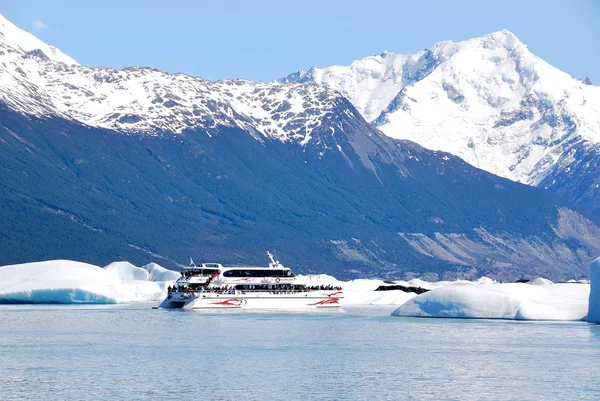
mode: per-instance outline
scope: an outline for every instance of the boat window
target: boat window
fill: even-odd
[[[205,269],[195,268],[193,269],[187,269],[183,270],[183,274],[186,276],[210,276],[214,274],[214,273],[219,271],[216,269]]]
[[[256,278],[259,277],[294,277],[293,273],[288,270],[264,269],[250,269],[246,270],[242,269],[237,269],[233,270],[224,271],[223,276],[228,277]]]

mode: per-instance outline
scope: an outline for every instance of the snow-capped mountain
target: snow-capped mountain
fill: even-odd
[[[141,133],[165,131],[179,133],[185,129],[201,127],[209,130],[217,126],[237,126],[255,133],[259,137],[272,137],[283,141],[308,142],[314,129],[321,125],[321,121],[346,102],[339,93],[317,85],[268,83],[252,82],[238,79],[213,82],[183,74],[170,74],[151,68],[128,68],[121,70],[106,68],[92,68],[78,65],[74,60],[15,26],[0,14],[0,99],[18,112],[38,116],[59,116],[92,126]]]
[[[348,66],[335,66],[321,69],[311,68],[308,72],[300,71],[280,80],[282,82],[315,82],[339,91],[349,99],[367,120],[390,137],[414,141],[429,149],[446,151],[459,156],[471,164],[503,177],[532,185],[539,185],[558,161],[568,159],[575,146],[600,144],[600,88],[572,77],[535,56],[510,31],[504,30],[486,36],[457,43],[446,41],[438,43],[428,49],[412,55],[385,53],[355,61]],[[562,163],[561,168],[568,169],[570,163]]]
[[[43,259],[75,259],[98,264],[124,259],[142,263],[150,258],[174,267],[191,255],[202,255],[226,263],[263,263],[265,250],[274,248],[301,272],[326,272],[341,277],[377,276],[390,278],[424,276],[434,279],[488,275],[505,280],[533,275],[561,279],[585,276],[588,262],[600,252],[600,222],[546,191],[510,181],[475,168],[452,154],[428,150],[413,142],[392,139],[368,123],[340,91],[313,82],[259,83],[240,80],[208,81],[183,74],[169,74],[150,68],[109,69],[85,67],[2,19],[0,26],[0,217],[0,265]],[[405,78],[423,83],[433,61],[417,56]],[[365,98],[364,103],[383,102],[384,93]],[[396,87],[391,87],[384,95],[393,100]],[[309,80],[307,74],[298,74],[296,81]],[[364,83],[365,87],[376,86],[376,80]]]
[[[11,58],[31,51],[40,50],[45,56],[51,60],[64,63],[68,65],[78,65],[76,61],[63,53],[55,47],[48,45],[31,34],[17,27],[0,14],[0,44],[2,49],[0,55],[7,60]]]

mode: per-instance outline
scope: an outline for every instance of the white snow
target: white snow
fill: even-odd
[[[117,262],[110,265],[111,269],[104,269],[98,266],[84,263],[66,260],[47,261],[5,266],[0,267],[0,303],[115,303],[139,301],[158,301],[164,298],[167,286],[173,283],[170,281],[148,281],[148,273],[144,270],[125,262]],[[146,272],[145,276],[139,270]]]
[[[63,53],[57,48],[46,44],[31,34],[17,27],[0,14],[0,32],[2,37],[1,40],[6,44],[10,44],[10,47],[20,49],[25,52],[40,49],[46,56],[52,60],[65,63],[66,64],[77,65],[76,61]]]
[[[10,23],[0,15],[0,99],[18,112],[39,116],[58,116],[91,126],[108,128],[133,133],[157,134],[162,131],[178,133],[190,128],[203,128],[209,136],[216,126],[238,127],[249,131],[259,140],[265,137],[286,141],[310,140],[312,132],[320,126],[321,121],[341,103],[341,94],[314,84],[290,84],[253,82],[239,79],[226,80],[213,82],[183,74],[169,74],[156,69],[134,67],[121,70],[80,66],[67,56]],[[26,53],[39,48],[49,59]]]
[[[536,186],[563,155],[562,168],[568,169],[570,149],[581,142],[600,143],[600,87],[585,84],[552,66],[534,55],[510,31],[504,30],[484,36],[456,43],[449,41],[439,42],[428,49],[411,55],[387,53],[352,62],[349,66],[337,66],[300,72],[300,77],[336,90],[346,96],[368,121],[373,123],[390,137],[411,140],[429,149],[445,151],[461,157],[471,164],[500,176]]]
[[[402,55],[385,52],[379,55],[367,57],[353,62],[348,66],[334,66],[322,69],[312,68],[309,72],[314,82],[338,90],[353,103],[367,121],[375,120],[383,110],[393,99],[406,83],[403,68],[407,63],[413,63],[417,61],[421,54],[409,55]],[[301,76],[308,74],[302,71]]]
[[[589,298],[589,305],[588,322],[596,323],[600,323],[600,258],[598,258],[592,262],[590,266],[590,280],[591,288]]]
[[[505,319],[530,320],[585,320],[588,310],[588,298],[590,291],[590,286],[586,284],[557,284],[543,283],[541,279],[531,283],[515,283],[505,284],[499,283],[463,286],[450,286],[442,287],[415,297],[401,306],[392,313],[393,316],[426,317]]]

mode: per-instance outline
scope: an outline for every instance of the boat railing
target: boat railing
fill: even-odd
[[[318,291],[341,291],[341,289],[321,289],[307,288],[305,289],[255,289],[233,290],[209,289],[205,289],[202,291],[198,289],[178,289],[170,291],[173,293],[187,293],[208,294],[231,295],[241,295],[249,293],[258,293],[279,294],[283,294],[304,293]]]

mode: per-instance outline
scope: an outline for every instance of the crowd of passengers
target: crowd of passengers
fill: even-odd
[[[184,276],[188,278],[193,276],[200,275],[208,276],[210,272],[211,271],[197,270],[181,270],[180,273],[183,278]],[[218,271],[213,271],[210,275],[211,279],[218,276],[220,272],[217,270]]]
[[[194,288],[187,286],[174,287],[168,286],[168,293],[179,291],[180,292],[207,292],[225,294],[235,294],[236,290],[244,292],[247,291],[264,291],[287,292],[304,292],[321,290],[330,291],[342,291],[342,287],[329,285],[311,286],[301,285],[282,284],[278,285],[273,285],[269,287],[268,285],[243,285],[233,286],[207,287],[201,286]]]

